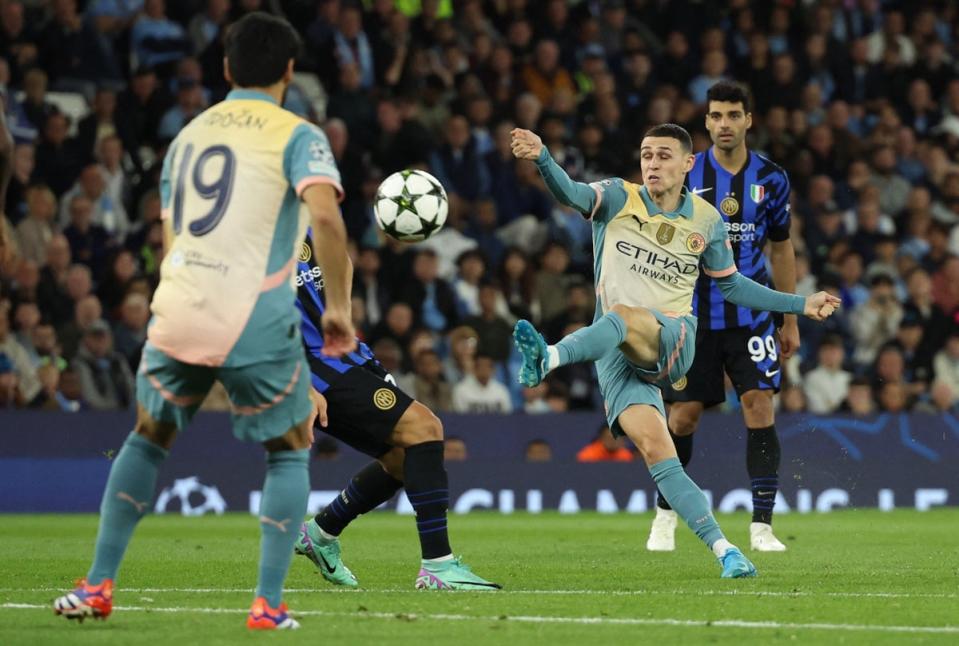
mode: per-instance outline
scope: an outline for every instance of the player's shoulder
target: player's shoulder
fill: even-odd
[[[719,213],[714,204],[695,193],[687,189],[687,196],[692,200],[694,217],[711,223],[715,221],[721,221],[722,217]]]
[[[623,178],[617,177],[612,177],[588,183],[589,185],[597,190],[602,191],[619,188],[622,189],[626,187],[627,182]]]
[[[769,178],[775,181],[788,182],[788,174],[781,166],[764,155],[755,151],[751,151],[757,165],[757,178],[762,179]]]

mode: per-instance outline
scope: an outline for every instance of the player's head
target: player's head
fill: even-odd
[[[715,146],[725,151],[730,151],[744,144],[746,133],[752,124],[750,100],[748,89],[739,84],[728,81],[721,81],[711,86],[707,93],[706,127]]]
[[[646,132],[641,144],[641,166],[644,185],[653,196],[661,195],[682,186],[686,174],[692,169],[695,159],[692,153],[692,142],[689,132],[677,124],[666,123],[652,127]]]
[[[225,77],[232,85],[243,88],[266,88],[282,83],[284,87],[292,80],[293,62],[298,53],[300,45],[299,37],[294,29],[286,20],[261,12],[251,12],[229,27],[225,42]]]

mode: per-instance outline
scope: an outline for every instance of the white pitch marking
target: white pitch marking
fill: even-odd
[[[666,596],[734,596],[759,597],[816,597],[865,598],[897,598],[950,599],[959,598],[959,593],[922,593],[866,592],[766,591],[762,590],[614,590],[609,591],[597,590],[557,590],[501,590],[496,594],[529,595],[571,595],[630,596],[661,595]],[[115,593],[252,593],[254,588],[116,588]],[[351,594],[373,593],[378,594],[402,594],[415,592],[414,588],[390,589],[334,588],[293,588],[283,590],[288,593]],[[66,588],[44,587],[34,588],[0,588],[0,592],[61,592]]]
[[[635,618],[536,616],[521,615],[513,616],[476,616],[460,614],[424,614],[400,612],[337,612],[305,610],[291,612],[295,616],[342,617],[393,619],[399,618],[444,621],[508,621],[522,623],[604,625],[647,625],[687,627],[716,627],[758,629],[833,630],[868,632],[959,634],[959,626],[921,626],[812,623],[798,623],[767,621],[729,620],[694,620],[667,618]],[[157,607],[118,606],[117,611],[140,612],[218,614],[243,614],[241,609],[220,608]],[[0,609],[19,610],[50,610],[50,605],[12,603],[0,604]]]

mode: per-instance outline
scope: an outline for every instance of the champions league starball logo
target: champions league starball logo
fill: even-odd
[[[174,499],[179,500],[181,513],[185,516],[200,516],[210,512],[221,516],[228,506],[216,486],[203,485],[196,476],[186,478],[176,479],[173,485],[162,490],[157,500],[154,511],[159,514],[166,512],[168,504]]]

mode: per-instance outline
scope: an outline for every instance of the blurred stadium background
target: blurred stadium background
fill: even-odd
[[[819,0],[443,1],[168,0],[1,0],[0,5],[0,85],[12,146],[3,150],[13,170],[1,218],[6,242],[0,256],[0,484],[24,496],[4,496],[0,511],[95,511],[111,456],[132,424],[133,385],[162,251],[157,179],[167,143],[187,121],[225,95],[222,37],[229,23],[253,9],[286,16],[300,31],[305,45],[285,107],[321,125],[329,136],[347,193],[343,206],[356,272],[352,310],[358,330],[405,390],[442,414],[450,440],[448,454],[457,509],[647,510],[654,504],[640,465],[574,465],[575,461],[631,461],[633,451],[601,435],[602,405],[591,366],[566,366],[535,390],[518,387],[510,331],[517,317],[531,318],[554,340],[592,320],[590,225],[551,200],[532,164],[512,160],[508,132],[515,125],[539,131],[556,159],[581,182],[616,176],[638,180],[637,144],[648,125],[671,120],[691,130],[698,151],[710,144],[703,125],[705,90],[718,79],[739,79],[752,89],[754,125],[747,142],[789,171],[799,293],[827,289],[841,296],[845,307],[824,325],[802,324],[802,351],[784,367],[788,383],[778,401],[784,460],[779,510],[810,511],[856,506],[928,508],[959,501],[954,468],[959,453],[959,311],[959,7],[950,1]],[[158,507],[172,511],[247,511],[254,503],[262,471],[258,449],[229,442],[224,393],[214,392],[163,473]],[[370,200],[381,178],[407,166],[427,169],[443,182],[451,198],[450,224],[427,243],[411,247],[384,240],[373,223]],[[743,455],[744,428],[732,390],[723,408],[706,418],[690,470],[724,512],[750,507]],[[313,489],[335,491],[360,458],[324,439],[317,446]],[[64,497],[57,482],[83,477],[89,490]]]

